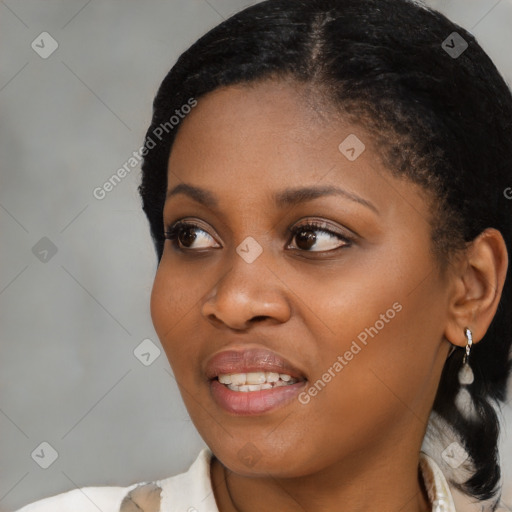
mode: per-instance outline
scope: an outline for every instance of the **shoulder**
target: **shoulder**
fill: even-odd
[[[124,498],[137,484],[127,487],[83,487],[72,490],[34,502],[21,508],[16,512],[98,512],[99,509],[105,512],[119,512],[121,503]]]
[[[14,512],[99,512],[127,512],[138,511],[153,512],[187,510],[192,510],[200,505],[203,512],[218,512],[212,490],[210,475],[210,465],[212,454],[208,448],[203,448],[193,463],[186,472],[161,480],[150,482],[141,482],[125,487],[82,487],[34,502]]]

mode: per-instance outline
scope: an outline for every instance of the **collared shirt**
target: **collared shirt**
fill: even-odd
[[[105,512],[152,512],[219,512],[211,485],[210,468],[213,453],[207,448],[203,448],[196,459],[186,472],[161,480],[139,483],[126,487],[82,487],[34,502],[18,510],[17,512],[96,512],[100,511]],[[433,512],[456,512],[450,488],[440,468],[428,455],[420,452],[420,468]]]

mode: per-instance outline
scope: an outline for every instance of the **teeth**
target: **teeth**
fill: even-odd
[[[230,389],[234,391],[246,392],[263,390],[293,384],[298,381],[287,374],[280,374],[276,372],[247,372],[249,373],[229,374],[222,374],[218,376],[219,382],[226,385]]]
[[[240,385],[242,385],[246,383],[246,375],[245,373],[242,373],[238,374],[232,374],[231,377],[231,384],[239,386]]]
[[[246,376],[246,380],[247,384],[262,384],[266,382],[266,377],[265,372],[253,372],[251,373],[247,373]]]
[[[247,373],[219,374],[218,378],[219,382],[226,384],[233,384],[238,386],[246,384],[258,384],[278,382],[280,380],[287,382],[293,380],[291,376],[286,374],[280,374],[276,372],[249,372]]]
[[[269,389],[273,387],[278,387],[288,385],[283,382],[278,382],[274,386],[270,383],[256,384],[250,384],[238,386],[231,384],[227,385],[228,388],[233,391],[244,392],[257,391]]]

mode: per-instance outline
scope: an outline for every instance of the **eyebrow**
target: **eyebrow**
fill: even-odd
[[[173,188],[166,193],[166,200],[176,195],[181,194],[187,195],[196,201],[210,208],[214,208],[218,206],[218,202],[214,195],[210,192],[206,190],[199,187],[194,186],[182,183]]]
[[[331,195],[338,195],[365,206],[378,214],[380,213],[375,206],[369,201],[353,193],[334,186],[327,185],[325,186],[319,186],[299,188],[290,188],[276,194],[275,199],[276,204],[281,207],[294,205],[303,202],[312,200],[321,197]]]
[[[367,207],[379,215],[378,209],[369,201],[353,193],[331,185],[317,186],[293,188],[288,188],[275,194],[274,199],[277,206],[282,208],[295,205],[329,195],[338,195],[346,198],[352,201]],[[209,208],[214,208],[218,207],[218,201],[214,194],[205,189],[187,184],[181,183],[167,192],[166,198],[168,199],[175,195],[182,194],[186,195],[198,202]]]

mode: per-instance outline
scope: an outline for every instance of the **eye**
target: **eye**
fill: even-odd
[[[164,234],[166,239],[170,239],[174,246],[180,249],[195,249],[216,248],[221,247],[214,239],[214,238],[198,225],[191,222],[178,221],[171,226]]]
[[[322,222],[309,222],[309,223],[293,227],[289,230],[293,236],[292,240],[296,239],[296,247],[288,246],[288,248],[297,248],[304,251],[313,252],[326,252],[335,250],[344,247],[349,246],[353,243],[348,237],[328,228],[329,224]]]

